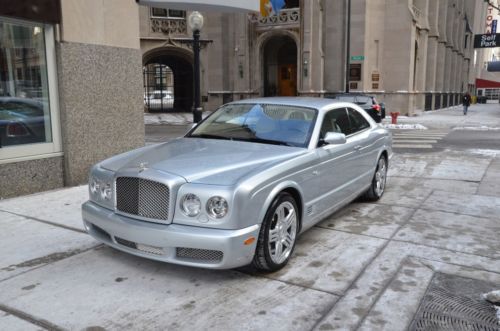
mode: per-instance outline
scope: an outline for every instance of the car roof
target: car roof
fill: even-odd
[[[343,102],[334,99],[314,97],[265,97],[261,98],[244,99],[237,101],[231,102],[231,104],[254,104],[252,103],[261,104],[284,105],[290,106],[305,107],[314,108],[320,110],[326,107],[336,105]]]

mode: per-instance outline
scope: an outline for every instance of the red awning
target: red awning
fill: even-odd
[[[476,88],[500,88],[500,82],[492,81],[491,80],[479,79],[477,77],[476,82]]]

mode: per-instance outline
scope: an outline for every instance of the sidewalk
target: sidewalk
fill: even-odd
[[[378,203],[353,203],[306,232],[299,238],[293,258],[285,269],[271,274],[255,274],[246,269],[222,271],[213,271],[183,267],[138,258],[98,244],[83,231],[80,206],[88,198],[87,185],[68,188],[0,201],[0,330],[86,330],[198,330],[397,330],[431,328],[437,323],[494,329],[497,322],[494,308],[479,297],[484,292],[500,289],[500,221],[500,158],[493,155],[477,155],[464,152],[447,151],[427,154],[396,154],[392,160],[386,193]],[[472,108],[470,117],[460,117],[457,108],[402,121],[444,125],[450,128],[471,125],[498,127],[499,115],[492,106]],[[489,117],[485,119],[478,115],[481,111]]]
[[[416,126],[411,129],[432,129],[471,130],[500,130],[500,104],[496,103],[491,103],[487,104],[474,104],[470,106],[466,116],[463,115],[463,108],[461,105],[435,111],[424,112],[419,116],[410,117],[406,116],[399,116],[397,120],[401,127],[395,127],[390,125],[391,121],[390,110],[387,111],[387,115],[383,122],[388,128],[399,129],[405,129],[404,125],[411,126]]]

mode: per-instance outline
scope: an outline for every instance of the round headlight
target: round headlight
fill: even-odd
[[[92,194],[97,194],[99,190],[99,183],[95,178],[91,177],[90,179],[89,188]]]
[[[187,194],[182,197],[182,198],[180,202],[180,207],[183,213],[187,216],[192,217],[196,216],[200,213],[201,209],[201,202],[199,198],[194,194]]]
[[[212,217],[217,218],[221,218],[225,216],[227,214],[228,210],[228,205],[227,201],[223,198],[219,196],[214,196],[209,199],[206,206],[207,213]]]
[[[110,200],[111,198],[112,193],[111,189],[111,185],[108,183],[106,184],[102,184],[100,188],[101,198],[104,200]]]

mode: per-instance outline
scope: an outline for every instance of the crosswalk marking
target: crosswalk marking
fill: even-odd
[[[433,148],[433,146],[428,144],[393,144],[392,148],[407,148],[424,149],[429,149]]]
[[[448,134],[448,132],[436,131],[423,131],[419,130],[417,131],[407,131],[403,132],[399,131],[393,132],[393,148],[410,149],[432,149],[434,144],[438,143],[441,140]]]
[[[427,140],[416,139],[410,140],[412,139],[398,139],[397,142],[400,143],[417,143],[415,144],[423,143],[427,143],[429,144],[436,143],[439,141],[437,140],[431,140],[425,139]]]

